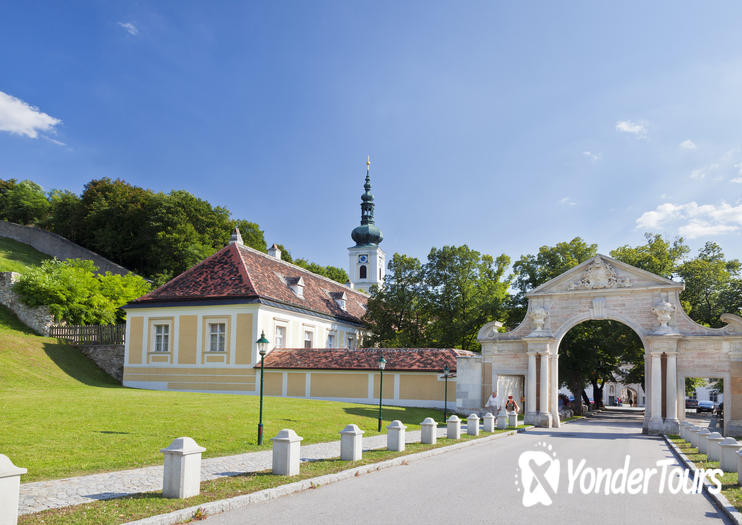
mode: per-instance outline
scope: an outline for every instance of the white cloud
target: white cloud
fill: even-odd
[[[642,121],[636,122],[628,120],[625,120],[616,122],[616,130],[620,132],[628,133],[634,135],[638,139],[645,139],[647,136],[647,127],[648,123],[646,121]]]
[[[688,150],[697,150],[697,146],[692,140],[688,139],[687,139],[682,142],[679,145],[680,148]]]
[[[564,197],[558,201],[560,205],[566,205],[573,206],[577,205],[575,204],[577,203],[568,197]]]
[[[742,177],[738,177],[730,179],[730,182],[735,183],[742,184]]]
[[[647,230],[677,229],[678,234],[691,238],[725,234],[739,231],[742,226],[742,204],[735,206],[723,202],[718,205],[709,204],[705,205],[698,205],[695,201],[683,204],[663,203],[654,210],[644,212],[636,221],[637,228]]]
[[[55,126],[62,122],[60,120],[42,112],[36,107],[32,106],[17,98],[0,91],[0,131],[5,131],[12,134],[23,135],[32,138],[38,138],[40,132],[53,132]]]
[[[137,35],[139,31],[137,27],[133,24],[129,22],[118,22],[118,25],[126,30],[130,35],[135,36]]]
[[[720,165],[717,163],[713,163],[709,165],[698,169],[692,170],[691,175],[690,173],[690,178],[697,180],[703,179],[707,176],[720,169]]]
[[[602,157],[602,153],[598,152],[599,153],[595,153],[588,151],[583,151],[582,155],[592,161],[597,161],[601,159]]]

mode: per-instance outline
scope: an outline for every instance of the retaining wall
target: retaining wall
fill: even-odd
[[[43,306],[37,307],[29,307],[22,302],[19,295],[13,289],[13,284],[19,280],[21,274],[14,272],[0,272],[0,303],[9,308],[19,319],[22,322],[38,333],[45,336],[49,335],[50,328],[55,322],[54,318],[47,307]]]
[[[92,360],[95,364],[109,375],[118,381],[122,383],[123,375],[125,349],[124,345],[87,345],[85,346],[77,346],[83,354]]]

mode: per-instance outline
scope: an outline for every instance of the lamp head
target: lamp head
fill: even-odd
[[[382,355],[378,362],[378,365],[380,370],[384,370],[385,368],[386,362],[387,362],[383,356],[384,355]]]
[[[269,342],[265,337],[264,331],[261,331],[261,337],[256,341],[259,353],[263,358],[266,354],[267,349]]]

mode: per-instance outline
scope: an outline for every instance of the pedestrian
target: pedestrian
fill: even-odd
[[[510,395],[507,400],[505,406],[506,411],[518,413],[520,408],[514,399],[512,395]]]
[[[502,404],[502,403],[497,394],[497,391],[492,391],[492,392],[485,405],[485,408],[488,408],[494,410],[494,415],[497,415]]]

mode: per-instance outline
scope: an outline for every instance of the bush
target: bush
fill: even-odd
[[[97,268],[92,261],[77,259],[61,261],[56,259],[50,259],[35,267],[31,267],[24,273],[14,289],[21,297],[24,303],[32,307],[46,305],[57,320],[80,325],[96,324],[105,325],[124,321],[124,313],[120,307],[146,293],[150,287],[149,283],[136,274],[119,275],[108,272],[104,274],[97,274]]]

